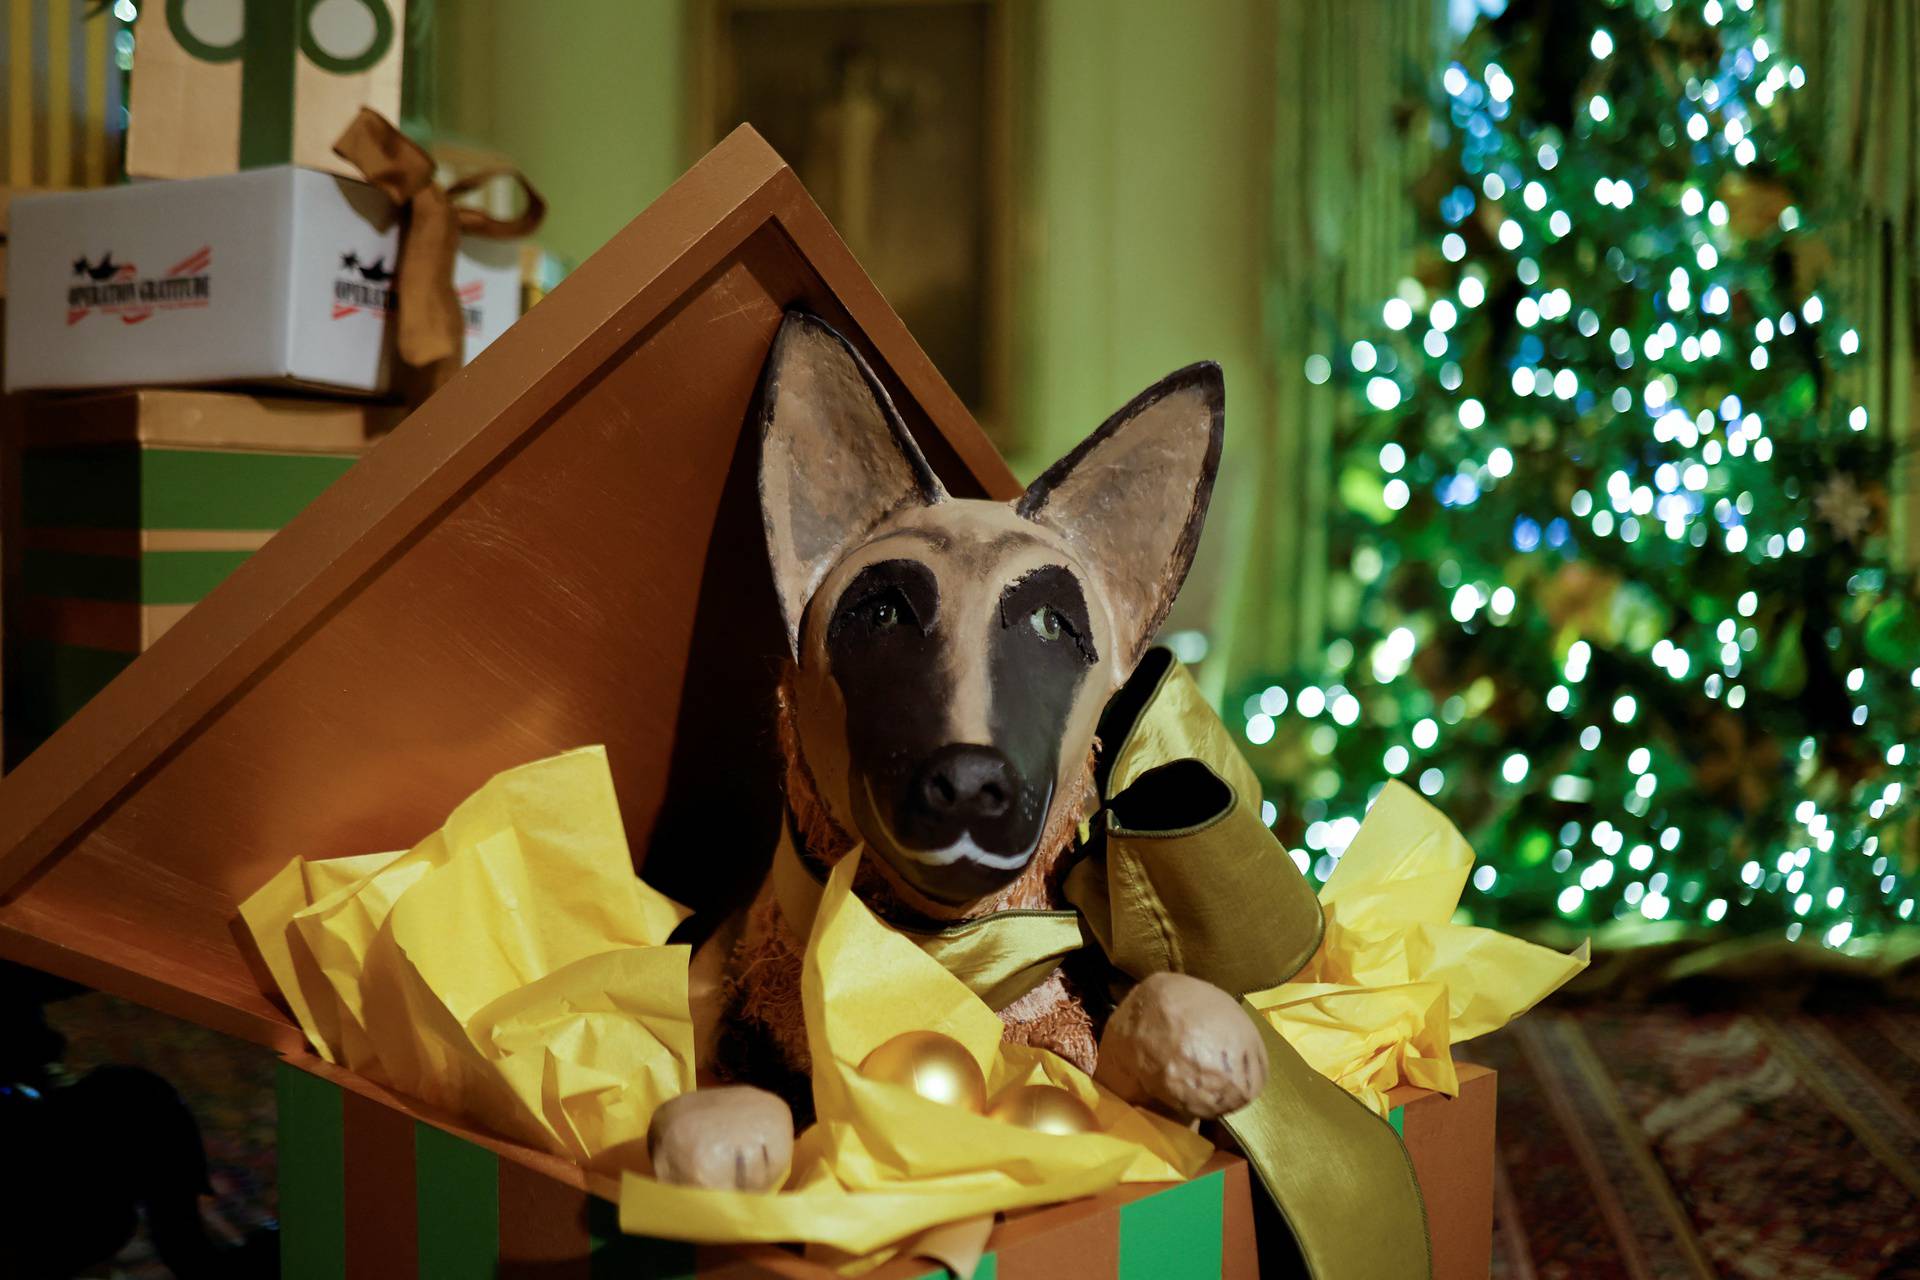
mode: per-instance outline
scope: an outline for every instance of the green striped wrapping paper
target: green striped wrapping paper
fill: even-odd
[[[104,444],[27,448],[22,457],[21,543],[16,634],[9,637],[7,709],[10,753],[16,760],[73,715],[190,605],[209,594],[265,541],[356,461],[354,454],[155,447],[129,441]]]
[[[291,1063],[279,1066],[280,1204],[283,1276],[288,1280],[359,1280],[363,1277],[430,1277],[434,1280],[487,1280],[518,1275],[554,1280],[744,1280],[748,1276],[833,1277],[784,1250],[708,1248],[620,1235],[613,1204]],[[1255,1276],[1248,1177],[1244,1162],[1223,1155],[1191,1183],[1125,1187],[1101,1197],[1021,1214],[997,1227],[977,1275],[983,1280],[1215,1280]],[[925,1260],[898,1259],[869,1274],[876,1280],[932,1280],[948,1273]]]

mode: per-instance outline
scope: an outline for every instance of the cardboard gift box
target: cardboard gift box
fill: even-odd
[[[278,1090],[283,1274],[290,1280],[519,1275],[557,1280],[605,1275],[721,1280],[774,1276],[798,1280],[833,1280],[837,1273],[779,1247],[702,1247],[620,1234],[610,1181],[589,1178],[567,1163],[491,1136],[308,1055],[293,1055],[279,1067]],[[978,1275],[1007,1280],[1053,1280],[1058,1277],[1252,1280],[1257,1273],[1249,1167],[1236,1156],[1220,1154],[1187,1184],[1128,1184],[1098,1197],[1011,1214],[995,1228]],[[923,1258],[901,1257],[867,1274],[878,1280],[944,1276],[946,1270]]]
[[[308,169],[283,166],[220,177],[18,197],[13,201],[7,266],[9,309],[5,356],[7,390],[230,383],[279,384],[352,393],[380,393],[390,385],[395,360],[392,316],[400,231],[396,210],[380,192],[363,183]],[[465,319],[465,359],[493,343],[520,314],[520,267],[516,245],[471,239],[461,243],[453,279]]]
[[[307,1054],[293,1054],[279,1066],[280,1215],[288,1280],[356,1280],[360,1277],[533,1276],[554,1280],[612,1274],[735,1280],[765,1276],[828,1280],[836,1274],[783,1249],[698,1247],[619,1234],[612,1187],[555,1158],[503,1141]],[[1222,1152],[1188,1184],[1126,1184],[1098,1197],[1008,1215],[989,1237],[979,1274],[996,1280],[1248,1278],[1261,1274],[1250,1169],[1239,1157]],[[1462,1063],[1458,1099],[1409,1086],[1393,1091],[1391,1122],[1403,1137],[1427,1202],[1436,1280],[1484,1280],[1491,1265],[1495,1072]],[[877,1280],[935,1279],[947,1273],[924,1258],[904,1257],[870,1273]],[[1269,1242],[1269,1272],[1286,1273],[1285,1241]]]
[[[131,79],[126,163],[129,174],[140,177],[194,178],[286,163],[350,174],[331,146],[362,105],[396,121],[400,116],[406,0],[334,0],[330,3],[245,3],[241,0],[178,0],[142,7]]]
[[[7,736],[10,758],[17,759],[71,715],[354,463],[400,416],[399,408],[355,402],[270,398],[222,392],[148,390],[21,402],[10,430],[17,436],[20,500],[8,534],[17,543],[9,585]]]
[[[1492,1266],[1497,1072],[1465,1062],[1457,1064],[1460,1093],[1453,1098],[1414,1086],[1402,1086],[1388,1092],[1389,1120],[1400,1134],[1420,1185],[1428,1224],[1434,1280],[1484,1280]]]
[[[592,1243],[604,1216],[577,1167],[478,1132],[311,1058],[236,927],[236,906],[294,858],[408,847],[489,776],[585,743],[605,744],[628,840],[650,885],[710,917],[740,903],[767,869],[781,810],[773,696],[786,641],[766,557],[750,406],[783,312],[804,305],[860,349],[950,493],[1011,498],[1021,487],[784,164],[746,127],[731,136],[302,513],[0,784],[0,954],[269,1046],[283,1053],[283,1207],[289,1275],[418,1274],[566,1274],[644,1259],[652,1274],[815,1275],[787,1251],[693,1251],[634,1239]],[[1072,1275],[1247,1275],[1245,1164],[1225,1156],[1191,1184],[1139,1188],[1011,1218],[988,1244],[1005,1274]],[[1491,1077],[1475,1102],[1407,1099],[1401,1121],[1422,1176],[1491,1185]],[[1474,1114],[1486,1121],[1438,1142],[1424,1167],[1417,1137],[1433,1118]],[[411,1176],[381,1195],[360,1169]],[[901,1259],[885,1277],[928,1274],[932,1267]],[[380,1256],[386,1240],[412,1241],[413,1254]],[[461,1250],[459,1266],[438,1267],[440,1248]]]

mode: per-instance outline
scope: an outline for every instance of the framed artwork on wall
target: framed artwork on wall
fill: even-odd
[[[791,165],[929,356],[1004,452],[1015,452],[1019,442],[1009,438],[1007,380],[1010,138],[1007,105],[1011,66],[1010,16],[1002,0],[697,0],[693,10],[696,60],[691,117],[693,150],[703,150],[740,123],[752,123]]]

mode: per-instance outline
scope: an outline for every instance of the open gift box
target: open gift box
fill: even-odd
[[[767,566],[756,489],[757,442],[744,430],[764,359],[786,308],[801,304],[829,321],[864,353],[950,492],[1011,498],[1020,487],[786,167],[749,128],[729,138],[233,574],[0,785],[0,953],[283,1052],[282,1160],[289,1275],[412,1274],[377,1242],[410,1239],[419,1275],[480,1274],[538,1274],[572,1274],[609,1249],[636,1274],[813,1274],[779,1250],[701,1251],[593,1235],[604,1216],[580,1171],[531,1149],[485,1136],[311,1059],[235,927],[237,905],[292,859],[407,847],[492,774],[585,743],[605,743],[627,832],[653,887],[703,912],[733,907],[757,884],[774,844],[781,795],[771,712],[784,637]],[[1248,1168],[1223,1155],[1195,1183],[1142,1188],[1016,1216],[997,1227],[987,1250],[1009,1274],[1252,1274]],[[1485,1275],[1489,1197],[1461,1190],[1491,1185],[1492,1076],[1479,1074],[1459,1099],[1406,1098],[1401,1125],[1434,1205],[1436,1274]],[[924,1275],[930,1266],[904,1258],[877,1275]],[[1470,1236],[1460,1262],[1443,1241]]]
[[[619,1235],[611,1180],[591,1179],[569,1163],[484,1133],[306,1054],[296,1054],[280,1066],[279,1117],[284,1274],[292,1280],[346,1277],[463,1275],[587,1280],[602,1275],[742,1280],[752,1275],[827,1280],[836,1274],[777,1248],[707,1248]],[[1049,1280],[1054,1277],[1243,1278],[1260,1274],[1250,1169],[1239,1157],[1221,1152],[1190,1183],[1125,1185],[1099,1196],[1009,1215],[995,1227],[977,1275],[1004,1280]],[[1496,1076],[1485,1068],[1462,1064],[1457,1099],[1409,1086],[1393,1091],[1391,1121],[1403,1136],[1427,1201],[1436,1280],[1480,1280],[1490,1269]],[[946,1274],[926,1259],[906,1257],[868,1273],[876,1280],[907,1280]]]

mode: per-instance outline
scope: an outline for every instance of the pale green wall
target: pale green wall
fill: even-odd
[[[1232,417],[1229,439],[1254,436],[1270,402],[1258,335],[1272,65],[1267,0],[1212,0],[1192,6],[1145,0],[1009,0],[1023,72],[1011,111],[1021,159],[1013,186],[1018,225],[1016,409],[1027,465],[1042,465],[1148,381],[1191,359],[1214,358],[1226,365]],[[683,0],[441,0],[439,15],[439,130],[509,154],[549,197],[551,209],[542,241],[573,259],[583,258],[640,210],[683,169],[689,32]]]
[[[1030,81],[1019,276],[1024,324],[1015,366],[1021,472],[1031,475],[1151,381],[1197,358],[1221,362],[1227,386],[1227,454],[1201,555],[1172,624],[1208,628],[1231,607],[1233,554],[1271,428],[1271,373],[1262,338],[1262,287],[1273,94],[1271,17],[1266,0],[1209,0],[1205,4],[1040,0],[1031,15]]]
[[[539,241],[566,259],[582,261],[630,220],[682,172],[686,89],[686,9],[680,0],[442,0],[438,8],[440,104],[435,123],[439,131],[502,151],[523,169],[548,199],[550,211]]]
[[[1233,610],[1232,547],[1245,544],[1252,489],[1270,444],[1273,397],[1260,320],[1273,104],[1271,0],[1210,0],[1192,5],[1140,0],[1007,0],[1017,68],[1010,107],[1015,138],[1012,405],[1016,471],[1034,475],[1139,390],[1182,364],[1209,357],[1225,366],[1228,401],[1227,454],[1207,538],[1172,625],[1208,628]],[[442,0],[439,126],[510,154],[548,195],[552,211],[541,242],[576,262],[591,253],[682,171],[690,35],[682,0]]]

